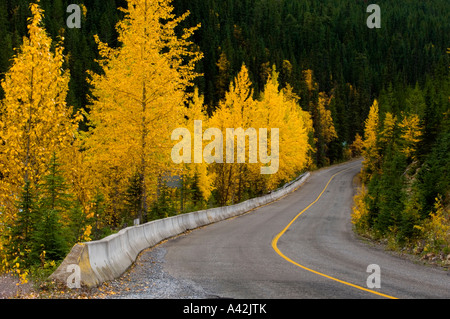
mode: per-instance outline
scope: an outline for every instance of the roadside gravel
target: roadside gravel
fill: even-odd
[[[167,251],[162,247],[156,246],[141,253],[137,260],[129,270],[119,278],[115,280],[107,282],[95,289],[90,298],[114,299],[193,299],[214,298],[215,296],[208,294],[204,289],[193,282],[188,280],[174,278],[163,271],[164,257]]]
[[[0,299],[16,298],[21,295],[28,294],[32,289],[31,284],[21,284],[18,278],[10,274],[2,274],[0,277]]]

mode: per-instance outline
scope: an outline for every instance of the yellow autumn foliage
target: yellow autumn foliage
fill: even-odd
[[[414,227],[422,232],[424,239],[425,237],[424,251],[441,251],[443,247],[450,248],[450,213],[444,203],[441,196],[440,196],[435,199],[435,212],[430,213],[430,218],[424,221],[423,225],[415,225]]]
[[[407,157],[415,158],[415,152],[418,144],[421,140],[422,133],[420,125],[420,119],[417,114],[403,115],[403,120],[399,124],[402,131],[401,137],[404,141],[404,145],[402,151]]]
[[[208,171],[209,164],[204,161],[200,163],[192,163],[184,164],[180,174],[192,177],[197,176],[197,182],[203,199],[207,201],[210,197],[213,189],[213,184],[215,175],[211,172]],[[194,121],[202,121],[202,128],[201,132],[196,132],[192,131],[191,134],[200,133],[202,137],[208,126],[208,121],[209,119],[205,109],[204,100],[203,96],[199,95],[198,88],[194,88],[194,93],[188,107],[185,111],[185,116],[184,127],[189,128],[194,128]],[[193,143],[191,145],[192,149],[190,154],[199,153],[203,153],[203,149],[207,142],[202,139],[202,143],[197,144]],[[194,149],[195,146],[198,149]]]
[[[254,119],[258,117],[257,110],[257,101],[254,100],[253,95],[252,84],[250,80],[247,67],[243,65],[239,73],[229,87],[229,89],[225,94],[225,98],[220,103],[218,108],[208,122],[208,127],[219,129],[222,133],[225,140],[227,128],[241,128],[246,130],[252,126]],[[227,162],[224,156],[231,156],[227,151],[227,146],[224,140],[222,149],[223,158],[222,163],[214,163],[210,165],[212,172],[215,176],[214,186],[217,190],[219,194],[219,204],[222,205],[239,201],[243,190],[246,186],[246,180],[244,176],[244,172],[248,158],[248,148],[246,148],[245,154],[245,163],[238,163],[236,159],[237,151],[233,155],[233,163]]]
[[[276,159],[278,163],[276,171],[271,174],[261,174],[261,168],[267,165],[261,162],[261,158],[257,159],[249,153],[261,155],[260,150],[250,149],[250,138],[246,139],[245,152],[245,163],[237,163],[236,157],[233,163],[213,163],[211,168],[215,175],[215,186],[218,191],[220,199],[220,204],[224,205],[242,200],[245,195],[246,190],[252,190],[257,193],[264,193],[275,189],[280,183],[288,181],[296,176],[310,164],[311,160],[308,154],[311,148],[308,142],[308,135],[312,130],[312,123],[311,116],[300,108],[297,98],[290,87],[280,91],[278,80],[278,74],[274,68],[266,83],[263,92],[258,100],[253,98],[252,84],[249,78],[248,70],[244,64],[240,72],[232,83],[224,99],[220,102],[219,107],[208,122],[210,127],[219,128],[225,137],[227,128],[241,128],[245,131],[254,130],[260,142],[265,129],[269,134],[267,142],[267,149],[271,150],[273,141],[269,132],[276,128],[279,133],[278,139],[279,155]],[[224,155],[226,150],[226,145],[224,145]]]
[[[118,201],[118,194],[124,192],[130,179],[135,175],[139,177],[141,202],[139,210],[139,218],[143,219],[156,192],[159,177],[172,169],[172,163],[170,158],[171,132],[183,123],[184,104],[187,100],[186,90],[198,75],[194,70],[195,65],[202,55],[192,50],[192,44],[189,39],[198,27],[184,29],[181,36],[176,35],[175,28],[187,17],[188,13],[176,18],[172,12],[173,8],[168,0],[158,1],[128,0],[128,8],[124,9],[125,17],[117,26],[121,47],[114,49],[107,46],[96,37],[101,57],[99,63],[105,73],[100,75],[91,73],[94,97],[89,118],[92,128],[85,142],[91,169],[99,185],[103,185],[103,191],[110,203]],[[116,209],[110,205],[110,209]]]
[[[334,123],[332,118],[331,111],[326,107],[330,104],[330,99],[324,92],[319,93],[318,112],[318,124],[320,128],[319,130],[321,133],[325,143],[328,143],[338,138],[338,136],[334,126]]]
[[[5,261],[3,246],[8,239],[8,225],[14,224],[17,216],[17,201],[19,197],[21,188],[28,182],[34,187],[38,185],[47,172],[49,162],[52,154],[64,154],[74,140],[79,121],[82,117],[78,114],[73,117],[73,109],[66,104],[66,96],[68,91],[69,73],[63,70],[64,59],[63,48],[59,42],[55,46],[43,27],[43,12],[37,3],[31,3],[30,7],[32,15],[28,24],[28,37],[24,37],[22,45],[12,60],[12,65],[1,83],[5,96],[0,105],[0,170],[2,177],[0,181],[0,243],[0,258]]]
[[[367,195],[367,189],[364,184],[358,189],[357,193],[353,199],[353,205],[352,209],[351,220],[352,224],[356,227],[359,233],[363,233],[369,230],[368,217],[369,212],[365,203],[364,200]]]
[[[364,143],[362,138],[360,134],[356,132],[355,139],[350,146],[351,156],[352,157],[357,157],[361,155],[363,151]]]
[[[266,177],[258,176],[265,179],[265,191],[272,190],[277,187],[280,183],[288,181],[297,176],[301,171],[306,169],[311,163],[311,159],[309,153],[311,146],[308,142],[308,136],[312,131],[312,120],[309,113],[302,110],[299,104],[299,98],[292,91],[290,86],[283,90],[279,90],[278,75],[274,67],[273,70],[267,81],[259,103],[258,112],[261,117],[258,127],[279,128],[279,168],[277,172]]]
[[[363,145],[363,157],[364,157],[362,173],[362,178],[364,182],[370,179],[373,173],[376,172],[377,168],[376,164],[379,160],[379,156],[377,144],[377,139],[379,127],[379,109],[378,102],[376,99],[373,104],[370,108],[368,117],[365,122],[365,127]]]

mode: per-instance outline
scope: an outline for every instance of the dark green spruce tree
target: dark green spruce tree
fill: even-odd
[[[30,182],[26,180],[17,203],[19,209],[18,212],[17,217],[13,225],[11,225],[11,237],[10,244],[7,248],[8,250],[8,256],[12,257],[11,262],[18,263],[24,263],[26,267],[33,263],[32,257],[33,243],[33,235],[35,231],[36,221],[38,216],[37,201],[35,191],[31,186]]]
[[[40,197],[38,211],[38,217],[33,235],[33,252],[32,250],[33,259],[41,258],[43,251],[45,251],[45,259],[52,260],[59,260],[65,257],[68,249],[68,235],[62,222],[62,216],[72,209],[72,197],[68,192],[68,187],[62,174],[61,165],[58,161],[56,154],[53,154],[49,164],[48,173],[44,178],[40,188]]]

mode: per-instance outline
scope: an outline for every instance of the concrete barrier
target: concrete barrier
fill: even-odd
[[[159,220],[149,222],[145,224],[126,228],[101,240],[76,244],[58,268],[49,278],[66,283],[71,273],[67,271],[69,265],[78,265],[80,270],[80,280],[82,285],[89,287],[97,286],[102,283],[119,277],[133,264],[140,252],[159,243],[164,240],[182,233],[186,231],[237,216],[277,200],[297,189],[308,179],[311,173],[305,173],[292,182],[287,184],[275,191],[261,197],[251,199],[238,204],[183,214]]]

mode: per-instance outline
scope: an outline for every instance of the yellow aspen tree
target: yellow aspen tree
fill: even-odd
[[[368,117],[365,121],[365,126],[363,146],[363,155],[364,159],[363,164],[363,181],[368,181],[374,172],[376,172],[377,164],[379,160],[379,154],[377,144],[377,139],[379,127],[379,110],[378,101],[375,99],[373,104],[370,108]]]
[[[293,88],[288,83],[285,88],[283,88],[282,92],[285,100],[292,104],[293,102],[296,108],[296,110],[300,116],[301,120],[303,126],[306,130],[308,142],[307,143],[307,151],[306,162],[300,166],[306,167],[310,167],[313,163],[311,155],[313,151],[313,147],[310,142],[311,138],[314,134],[313,121],[311,114],[308,112],[303,110],[300,105],[300,97],[293,92]]]
[[[325,93],[321,92],[319,95],[318,112],[319,116],[319,120],[320,132],[322,133],[323,139],[325,143],[329,143],[338,137],[334,124],[332,117],[331,112],[327,107],[329,105],[332,98],[328,97]]]
[[[333,97],[328,97],[326,93],[320,92],[318,96],[317,104],[313,106],[312,113],[313,120],[314,124],[315,140],[316,154],[316,158],[317,164],[321,166],[325,165],[329,165],[328,151],[329,149],[329,143],[338,138],[337,134],[332,117],[331,112],[328,107],[332,98]]]
[[[253,98],[252,82],[250,81],[247,67],[243,65],[239,73],[229,87],[228,93],[226,92],[224,100],[220,101],[218,108],[209,121],[209,126],[219,129],[222,133],[222,136],[227,136],[227,128],[241,128],[245,130],[252,127],[254,119],[256,115],[256,102]],[[222,205],[239,201],[245,187],[245,177],[243,176],[245,164],[237,161],[237,152],[231,155],[227,150],[227,144],[224,140],[222,154],[228,158],[221,163],[213,163],[212,168],[213,172],[216,176],[214,186],[217,190],[219,194],[219,204]],[[248,163],[248,157],[246,156],[246,163]],[[248,150],[244,153],[248,154]]]
[[[66,148],[64,154],[61,154],[61,161],[65,169],[64,175],[71,192],[73,195],[74,203],[79,206],[80,212],[84,217],[83,219],[84,223],[78,223],[78,226],[83,232],[77,240],[77,242],[89,241],[90,226],[89,223],[93,222],[94,218],[98,219],[100,216],[94,216],[93,204],[96,191],[96,187],[86,159],[87,155],[86,152],[82,151],[82,138],[78,134],[76,139],[71,146]],[[67,224],[71,224],[75,222],[70,214],[75,212],[71,212],[66,212],[66,215],[61,217]]]
[[[283,160],[287,154],[285,147],[286,145],[287,132],[284,128],[285,112],[285,103],[283,95],[279,93],[278,74],[274,68],[269,71],[264,89],[259,100],[255,105],[256,106],[254,114],[252,116],[252,127],[256,129],[259,139],[261,138],[259,129],[266,129],[269,133],[273,127],[279,130],[278,142],[283,151],[278,153],[278,166],[275,174],[261,174],[261,167],[267,165],[260,162],[252,165],[247,165],[247,169],[246,179],[248,183],[257,188],[256,191],[265,193],[272,187],[280,175],[283,175],[284,162]],[[267,149],[271,149],[272,138],[268,135],[267,144]]]
[[[367,188],[363,183],[358,189],[357,194],[353,198],[353,204],[351,216],[351,223],[356,226],[357,231],[361,233],[367,232],[370,228],[368,220],[369,213],[367,205],[364,201],[368,193]]]
[[[72,114],[72,108],[66,105],[66,97],[68,89],[69,73],[62,68],[64,63],[63,48],[59,42],[52,50],[52,42],[42,25],[43,13],[38,4],[32,3],[30,7],[32,14],[28,24],[28,37],[24,37],[23,44],[17,52],[13,59],[12,65],[1,84],[5,95],[0,107],[0,210],[4,210],[7,214],[1,214],[2,219],[13,219],[14,205],[21,187],[26,183],[36,186],[46,173],[48,163],[53,153],[61,153],[73,141],[80,117]],[[0,225],[5,225],[6,220],[2,220]]]
[[[284,162],[284,167],[291,167],[291,172],[286,176],[281,178],[281,180],[294,177],[301,171],[305,170],[312,162],[310,155],[312,148],[309,142],[309,137],[313,132],[313,122],[310,114],[300,108],[299,100],[288,91],[289,87],[287,89],[283,89],[281,93],[283,96],[284,102],[286,105],[285,121],[286,132],[281,135],[286,135],[287,146],[291,147],[293,151],[291,154],[291,158],[287,158]],[[280,143],[281,150],[284,149],[280,141]],[[293,164],[289,164],[290,161]]]
[[[352,144],[350,145],[351,157],[357,157],[361,155],[363,150],[364,144],[363,140],[360,134],[358,133],[356,133],[355,138]]]
[[[200,132],[191,132],[192,137],[195,133],[200,134],[203,136],[206,129],[208,129],[208,117],[205,108],[203,96],[199,95],[198,88],[195,88],[193,96],[188,108],[186,109],[185,118],[186,118],[185,127],[192,128],[195,130],[195,121],[201,121],[202,125]],[[192,163],[184,164],[185,166],[184,170],[189,177],[197,176],[198,186],[202,195],[203,199],[207,201],[210,197],[213,189],[214,174],[209,172],[208,168],[209,164],[203,160],[199,163]],[[191,154],[197,153],[197,158],[199,153],[203,158],[203,150],[207,142],[202,139],[202,143],[191,143],[192,150]]]
[[[125,14],[125,19],[117,24],[118,40],[122,45],[116,49],[110,48],[96,37],[101,57],[99,63],[103,70],[103,74],[99,75],[91,73],[94,97],[89,118],[92,126],[91,134],[86,142],[93,166],[103,180],[109,179],[108,185],[116,190],[113,194],[122,192],[124,185],[115,182],[129,180],[133,175],[138,174],[140,185],[140,205],[138,217],[142,220],[145,216],[151,199],[148,194],[156,193],[158,176],[165,173],[171,165],[170,153],[171,145],[171,132],[183,122],[182,114],[187,97],[186,89],[192,85],[194,79],[199,75],[193,70],[202,55],[193,49],[193,44],[189,39],[199,26],[183,30],[180,36],[176,36],[175,29],[187,16],[189,12],[179,17],[174,16],[170,0],[153,1],[149,0],[128,0],[127,9],[121,9]],[[116,181],[111,180],[113,174]]]
[[[308,134],[312,129],[312,122],[309,114],[301,109],[298,103],[298,99],[292,91],[290,87],[280,91],[278,80],[278,75],[274,66],[272,73],[269,77],[262,94],[257,114],[260,115],[254,119],[258,126],[264,128],[279,128],[279,170],[274,174],[263,176],[259,175],[265,182],[265,187],[264,191],[272,190],[278,186],[280,182],[290,180],[309,165],[310,161],[308,154],[310,147],[308,140]],[[252,174],[258,177],[259,170]]]

